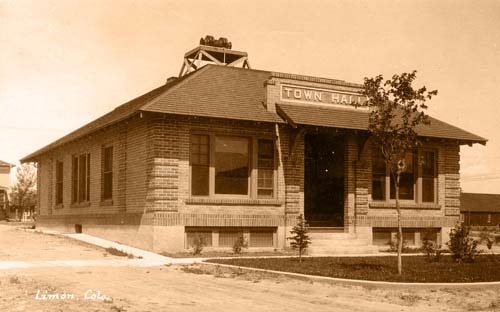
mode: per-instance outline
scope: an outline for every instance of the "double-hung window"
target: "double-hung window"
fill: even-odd
[[[108,200],[112,199],[113,193],[113,146],[107,146],[102,149],[102,189],[101,200]]]
[[[63,171],[64,167],[62,161],[56,161],[55,174],[56,179],[55,184],[55,204],[58,205],[62,205],[63,203]]]
[[[72,203],[79,203],[86,202],[90,201],[90,154],[86,153],[77,156],[73,156],[72,163]]]
[[[416,153],[410,153],[410,152],[406,154],[405,161],[405,167],[404,171],[400,174],[399,199],[406,200],[415,200],[416,176]],[[395,200],[396,196],[395,184],[394,182],[395,176],[391,175],[390,178],[390,198]]]
[[[207,135],[192,135],[191,138],[190,154],[191,174],[191,194],[203,196],[204,195],[209,195],[209,173],[210,165],[209,167],[210,159],[210,137]]]
[[[437,184],[437,175],[436,152],[433,150],[422,150],[420,159],[421,169],[421,190],[422,188],[421,196],[422,202],[436,202]]]
[[[190,137],[191,196],[199,196],[224,197],[229,195],[239,197],[246,197],[271,198],[275,196],[275,189],[274,140],[266,139],[258,139],[242,136],[194,134]]]
[[[260,197],[273,197],[274,195],[274,141],[266,139],[258,139],[257,163],[257,167],[258,171],[257,175],[257,195]]]
[[[372,198],[375,200],[386,200],[386,181],[387,171],[386,164],[380,152],[376,152],[374,151],[372,159]]]

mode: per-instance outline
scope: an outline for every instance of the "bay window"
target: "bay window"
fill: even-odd
[[[267,198],[273,198],[275,194],[275,151],[274,140],[268,139],[258,139],[250,137],[239,136],[204,134],[192,134],[190,138],[190,166],[191,170],[190,183],[192,196],[227,196]]]

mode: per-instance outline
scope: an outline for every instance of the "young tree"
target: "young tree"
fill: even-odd
[[[429,118],[424,112],[427,108],[426,101],[437,95],[437,90],[427,91],[426,86],[416,89],[412,85],[416,77],[416,71],[395,75],[389,80],[384,81],[383,75],[379,75],[374,78],[364,78],[364,93],[367,97],[367,104],[370,109],[369,118],[369,129],[372,139],[372,146],[378,147],[387,167],[390,167],[390,174],[394,182],[398,229],[397,243],[398,247],[398,274],[402,274],[402,264],[401,255],[403,242],[401,220],[401,213],[399,200],[400,180],[401,174],[407,169],[406,154],[415,150],[421,144],[415,129],[419,124],[429,124]]]
[[[36,198],[37,192],[36,188],[37,176],[37,170],[35,165],[31,164],[24,164],[17,167],[16,176],[16,181],[14,185],[11,189],[11,200],[12,204],[18,207],[21,211],[21,216],[25,209],[36,205]]]
[[[291,233],[294,236],[287,238],[292,240],[291,245],[293,249],[298,249],[299,253],[299,262],[302,263],[302,255],[311,243],[309,236],[307,235],[308,231],[308,226],[307,222],[302,215],[299,215],[296,225],[292,228]]]

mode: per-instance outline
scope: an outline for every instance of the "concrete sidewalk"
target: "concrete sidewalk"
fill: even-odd
[[[143,266],[157,266],[164,265],[187,264],[191,264],[201,262],[206,259],[200,258],[173,258],[164,256],[148,251],[101,238],[82,233],[76,234],[60,234],[60,235],[84,242],[86,243],[104,248],[114,248],[123,252],[130,254],[139,259],[132,259],[137,261],[137,263]]]
[[[24,261],[0,261],[0,270],[13,269],[35,268],[54,267],[84,267],[103,266],[118,267],[122,266],[145,267],[150,267],[166,265],[188,264],[199,263],[206,259],[200,258],[175,258],[167,257],[148,251],[122,244],[86,234],[65,234],[54,231],[45,231],[26,229],[22,229],[28,232],[36,232],[45,234],[62,236],[104,248],[113,248],[134,256],[136,258],[85,260],[86,259],[71,260],[46,260]]]

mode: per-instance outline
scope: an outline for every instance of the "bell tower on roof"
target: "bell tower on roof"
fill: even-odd
[[[232,45],[227,38],[222,38],[216,39],[212,36],[208,35],[204,38],[201,38],[199,46],[185,53],[181,69],[179,75],[181,77],[208,64],[213,64],[225,66],[230,66],[246,68],[250,68],[248,58],[248,54],[245,52],[232,50]]]

